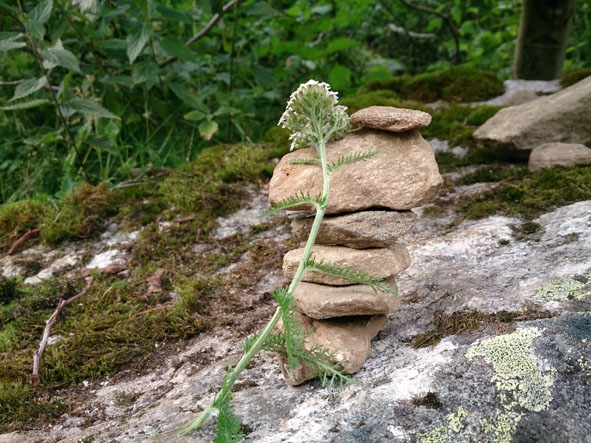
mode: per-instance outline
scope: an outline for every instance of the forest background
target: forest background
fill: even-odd
[[[410,8],[405,0],[289,1],[232,0],[226,3],[215,0],[82,0],[0,1],[0,204],[29,198],[52,199],[63,197],[80,181],[115,184],[149,168],[175,167],[195,158],[204,147],[225,143],[263,140],[277,122],[289,94],[300,83],[312,78],[329,83],[344,97],[370,81],[447,69],[456,63],[493,72],[502,79],[510,78],[522,3],[509,0],[445,0],[420,2],[428,11]],[[591,67],[591,0],[577,0],[564,69]]]

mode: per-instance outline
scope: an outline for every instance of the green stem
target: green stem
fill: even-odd
[[[220,391],[216,396],[212,404],[203,411],[194,421],[190,423],[179,432],[182,434],[186,434],[200,427],[218,409],[213,405],[222,403],[231,393],[231,389],[240,374],[246,367],[255,354],[262,349],[268,338],[275,328],[278,322],[282,317],[282,308],[278,307],[270,321],[254,342],[250,346],[238,363],[227,376]],[[300,262],[293,279],[287,291],[287,297],[293,297],[295,290],[302,279],[307,269],[306,265],[309,259],[328,204],[328,196],[330,188],[330,175],[328,171],[325,140],[321,139],[318,144],[317,150],[319,154],[323,173],[323,181],[322,204],[316,205],[316,213],[312,227]]]

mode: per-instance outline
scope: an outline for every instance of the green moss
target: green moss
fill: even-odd
[[[577,68],[564,71],[561,81],[561,85],[565,88],[591,75],[591,68]]]
[[[357,94],[345,97],[340,100],[339,104],[347,107],[347,112],[351,114],[359,110],[372,106],[388,106],[413,109],[426,110],[424,106],[414,103],[410,103],[400,99],[398,95],[395,92],[387,90],[374,90],[376,91],[358,92]]]
[[[527,176],[527,168],[524,166],[520,166],[501,164],[490,164],[488,165],[482,166],[472,172],[465,175],[457,180],[456,184],[461,185],[468,185],[478,183],[492,183],[510,180],[520,180]]]
[[[39,228],[44,220],[55,216],[56,210],[49,203],[35,200],[25,200],[17,202],[0,205],[0,250],[7,251],[12,245],[18,239],[30,229]]]

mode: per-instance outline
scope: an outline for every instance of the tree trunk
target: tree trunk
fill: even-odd
[[[515,53],[513,74],[513,78],[531,80],[552,80],[560,78],[562,74],[562,68],[568,43],[569,28],[574,11],[576,0],[523,0],[519,31]]]

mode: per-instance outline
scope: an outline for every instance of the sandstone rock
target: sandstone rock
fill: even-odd
[[[356,373],[371,354],[371,341],[388,321],[387,315],[361,316],[322,320],[315,320],[298,313],[297,317],[304,331],[312,333],[306,338],[306,348],[310,349],[317,345],[327,349],[331,352],[336,352],[333,363],[341,365],[344,373],[349,374]],[[292,369],[287,362],[285,357],[279,356],[280,366],[286,382],[292,385],[298,385],[315,377],[316,373],[313,369],[305,365]],[[277,327],[282,328],[282,323]]]
[[[315,245],[311,251],[316,261],[323,261],[337,265],[350,267],[367,273],[372,276],[386,278],[396,275],[410,265],[410,256],[405,246],[401,244],[395,244],[388,248],[379,248],[359,250],[338,246]],[[354,284],[350,281],[342,278],[314,271],[304,273],[303,281],[338,286]],[[286,277],[290,279],[294,277],[298,266],[303,254],[304,248],[300,248],[288,252],[284,257],[283,270]]]
[[[530,150],[543,143],[558,142],[588,144],[591,140],[591,84],[591,76],[569,87],[549,96],[542,97],[524,104],[503,109],[477,129],[474,133],[474,137],[485,145],[494,148],[505,148],[521,150]]]
[[[591,150],[582,144],[562,143],[546,143],[534,148],[531,153],[529,159],[528,168],[531,173],[546,168],[557,166],[569,167],[570,166],[591,164]]]
[[[431,122],[432,118],[430,114],[422,111],[388,106],[371,106],[360,110],[351,115],[350,119],[350,123],[355,126],[377,129],[393,132],[402,132],[421,127],[428,126]]]
[[[298,309],[310,318],[323,319],[356,315],[365,315],[388,314],[401,309],[401,303],[397,294],[376,291],[367,285],[353,285],[342,287],[338,287],[304,282],[300,282],[294,294]],[[398,292],[393,278],[383,282],[395,292]]]
[[[369,129],[362,129],[349,133],[339,140],[329,143],[327,153],[329,163],[347,155],[379,150],[379,154],[365,161],[343,167],[333,175],[327,214],[361,211],[370,208],[387,208],[395,210],[408,210],[434,200],[442,181],[434,155],[429,145],[416,130],[399,133],[391,133]],[[269,203],[273,205],[301,191],[316,195],[322,191],[322,173],[319,165],[292,164],[292,160],[315,158],[314,148],[305,148],[285,155],[275,169],[269,187]],[[308,204],[294,209],[311,209]]]
[[[398,238],[412,228],[416,220],[416,215],[410,211],[375,211],[363,211],[344,215],[326,216],[323,220],[316,239],[317,244],[343,245],[351,248],[362,249],[380,247],[386,247],[396,242]],[[299,238],[306,239],[310,232],[314,218],[308,217],[293,220],[291,224],[293,234]]]

